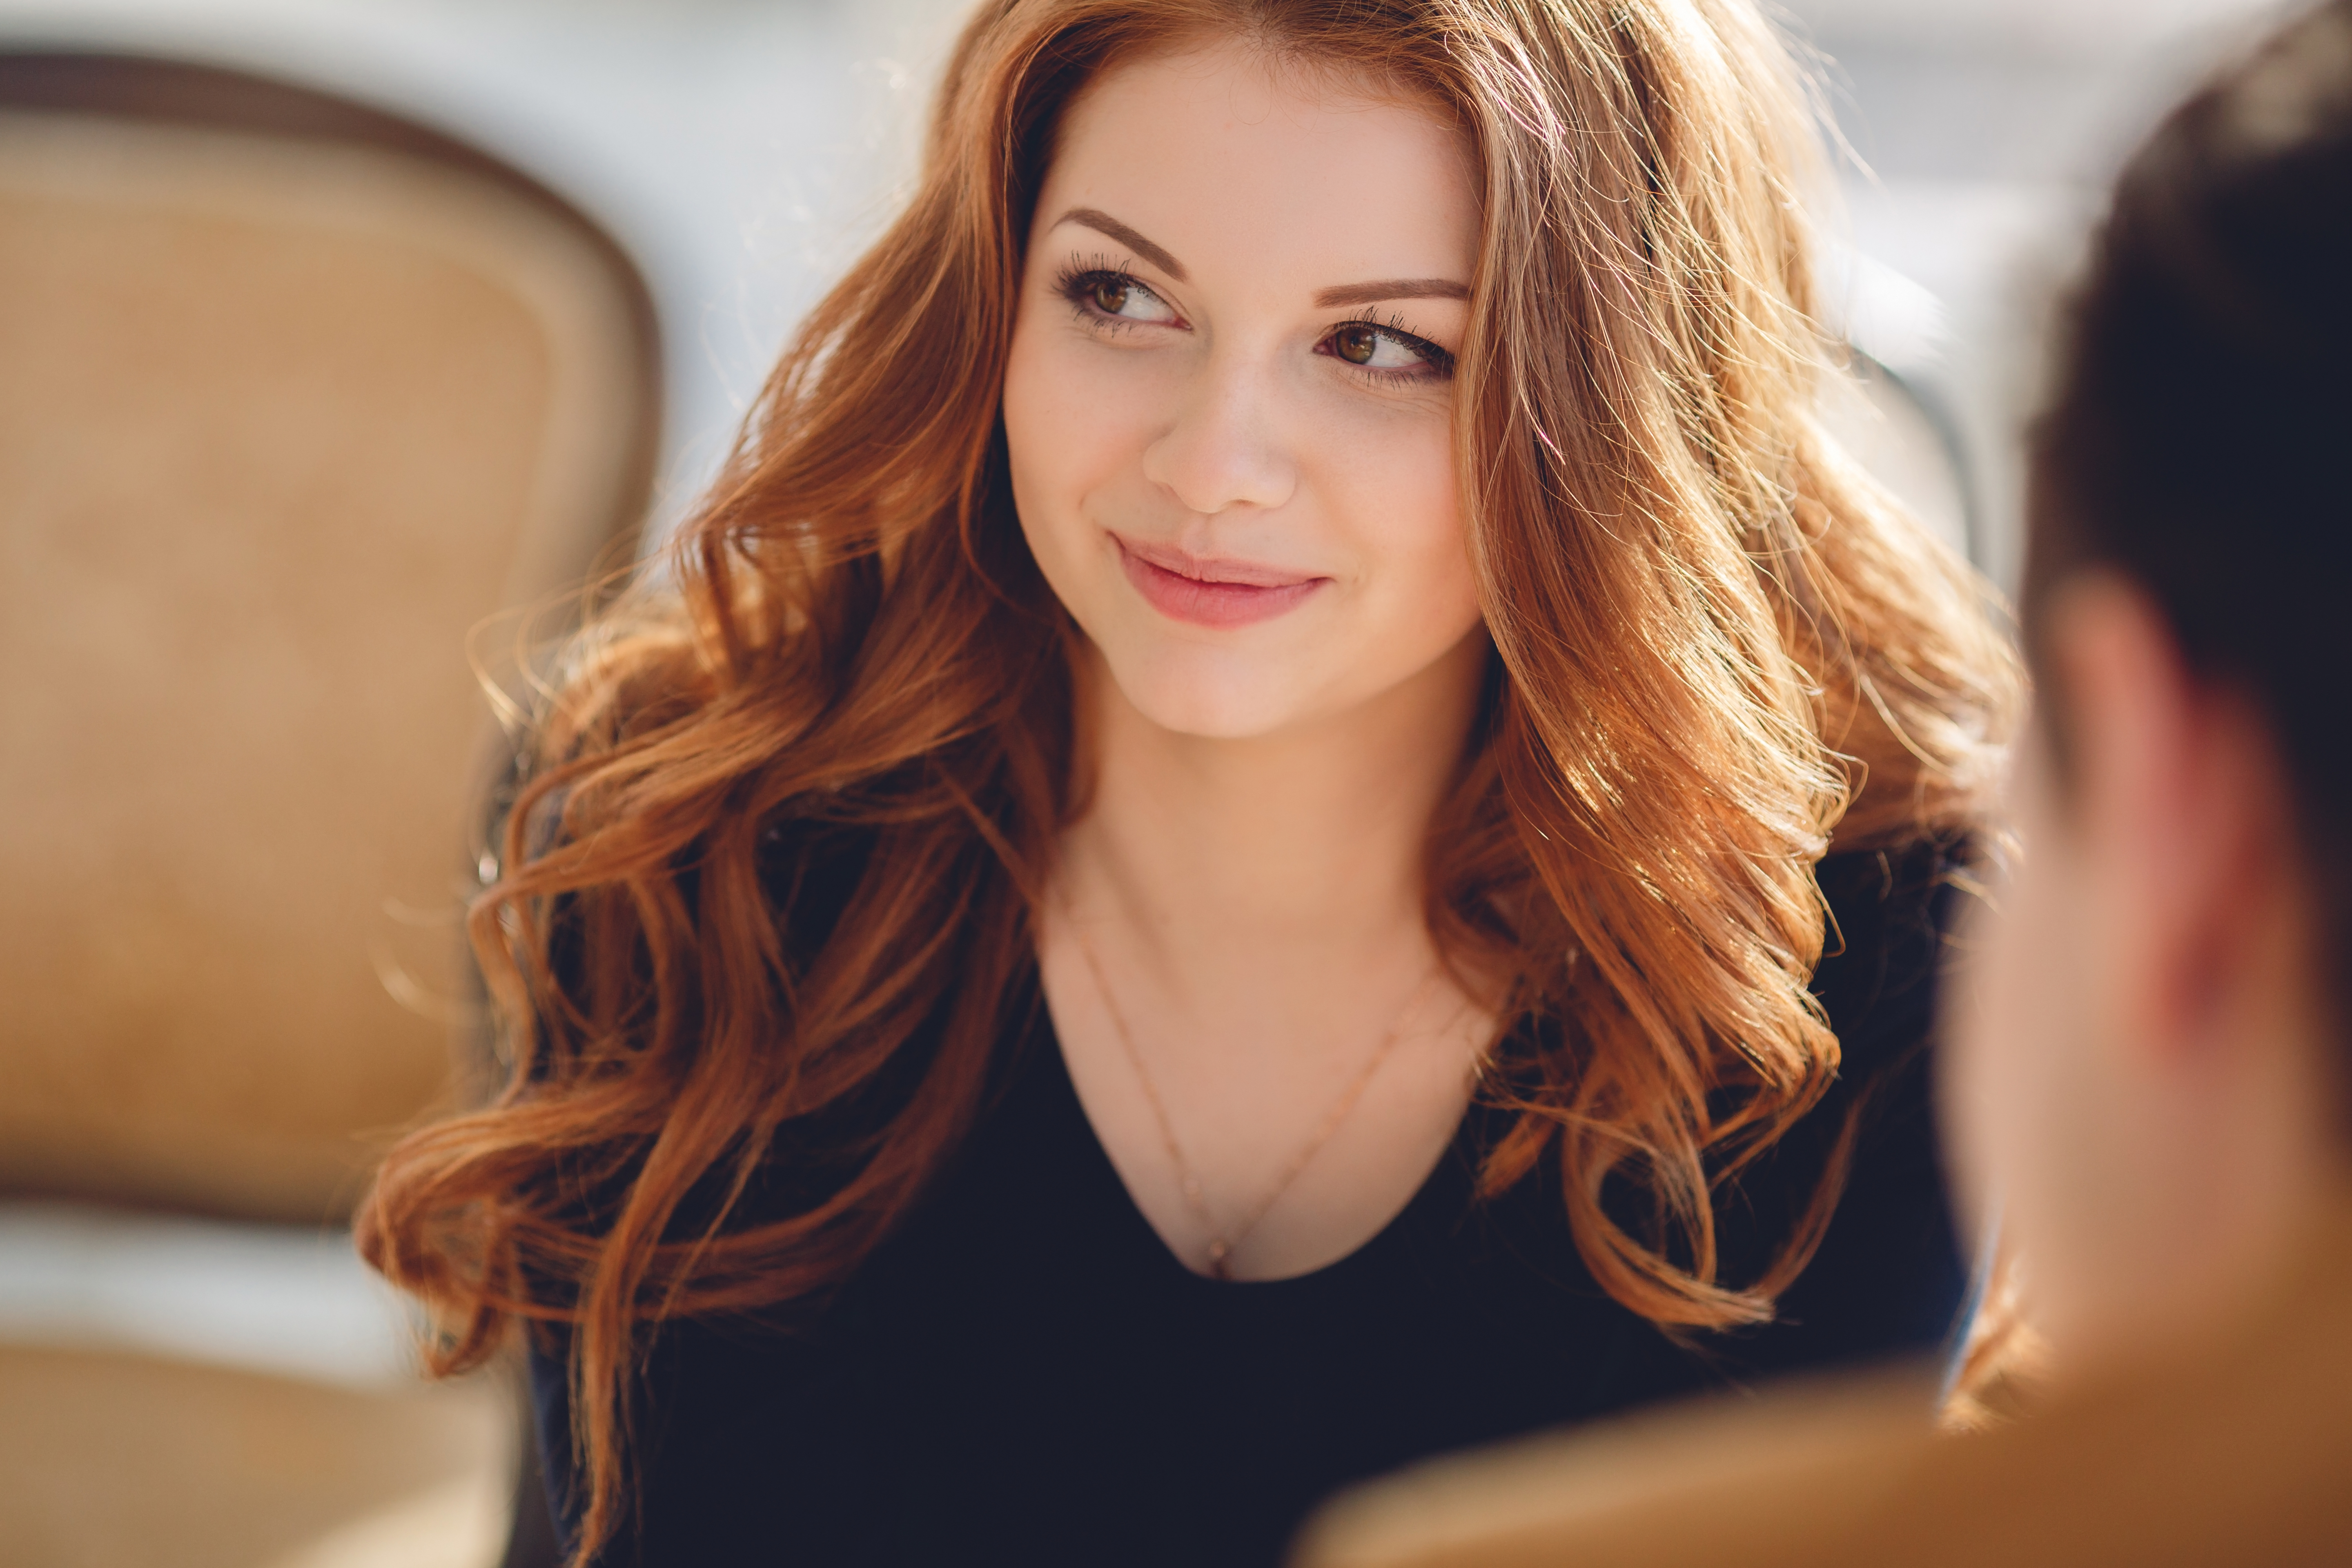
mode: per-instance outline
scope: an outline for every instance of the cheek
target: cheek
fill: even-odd
[[[1024,510],[1024,526],[1066,527],[1077,502],[1138,455],[1146,427],[1150,402],[1133,374],[1120,375],[1122,356],[1089,353],[1055,322],[1036,320],[1025,310],[1013,335],[1006,367],[1002,407],[1013,485]]]
[[[1091,444],[1073,437],[1072,422],[1085,414],[1069,395],[1066,375],[1059,374],[1048,346],[1025,312],[1014,333],[1007,361],[1001,407],[1005,432],[1011,479],[1024,531],[1031,531],[1033,548],[1042,542],[1035,535],[1046,514],[1049,499],[1067,488],[1071,458]]]
[[[1402,632],[1412,644],[1448,646],[1482,618],[1455,472],[1450,423],[1441,416],[1360,425],[1324,467],[1324,489],[1378,566],[1383,618],[1402,621]]]
[[[1969,1230],[1977,1233],[2000,1211],[2014,1163],[2015,1111],[2027,1100],[2017,1079],[2022,1062],[2016,1026],[2017,939],[2020,933],[2019,886],[2010,881],[1995,891],[1992,906],[1978,905],[1969,910],[1958,935],[1958,951],[1967,958],[1947,975],[1941,1002],[1943,1048],[1938,1056],[1937,1100],[1956,1209]]]
[[[1150,389],[1131,384],[1134,375],[1120,376],[1119,356],[1088,353],[1052,320],[1034,320],[1025,309],[1010,346],[1001,405],[1013,497],[1021,530],[1048,585],[1080,624],[1093,630],[1106,599],[1116,593],[1101,536],[1092,519],[1095,499],[1115,489],[1122,472],[1135,467],[1148,435]]]
[[[2085,1131],[2078,1063],[2085,1023],[2082,1000],[2084,916],[2073,847],[2029,765],[2016,807],[2026,855],[2019,872],[1994,894],[1995,909],[1973,916],[1961,950],[1972,954],[1948,1006],[1944,1108],[1962,1203],[1980,1214],[1987,1202],[2000,1202],[2008,1226],[2021,1243],[2062,1235]]]

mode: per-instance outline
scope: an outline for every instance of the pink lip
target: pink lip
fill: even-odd
[[[1167,547],[1132,542],[1114,533],[1127,574],[1147,601],[1169,618],[1203,626],[1230,627],[1256,623],[1283,614],[1297,605],[1330,579],[1245,561],[1194,557]]]

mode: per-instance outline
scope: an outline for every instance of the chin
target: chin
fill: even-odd
[[[1265,659],[1240,657],[1226,651],[1193,648],[1155,650],[1140,657],[1106,658],[1110,677],[1129,704],[1141,718],[1167,731],[1204,739],[1244,740],[1273,733],[1307,716],[1296,694],[1297,682],[1266,667]]]

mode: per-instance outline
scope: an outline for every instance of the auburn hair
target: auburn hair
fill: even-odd
[[[1495,984],[1507,1032],[1485,1090],[1517,1113],[1483,1173],[1490,1192],[1519,1181],[1555,1149],[1567,1221],[1596,1279],[1631,1310],[1685,1331],[1763,1321],[1825,1225],[1836,1172],[1763,1279],[1717,1278],[1715,1202],[1719,1186],[1814,1104],[1836,1071],[1839,1047],[1809,989],[1825,920],[1811,868],[1828,845],[1890,844],[1972,821],[2012,719],[2018,677],[1979,579],[1861,474],[1818,423],[1815,389],[1840,354],[1819,325],[1802,203],[1818,148],[1800,75],[1748,0],[984,0],[951,57],[908,208],[809,317],[771,378],[721,478],[657,563],[570,647],[536,718],[493,882],[469,917],[511,1068],[493,1104],[411,1134],[384,1163],[360,1220],[365,1256],[443,1314],[437,1368],[479,1363],[520,1320],[571,1324],[582,1562],[619,1527],[630,1381],[644,1331],[664,1319],[814,1300],[850,1274],[918,1199],[980,1111],[1060,831],[1079,804],[1067,620],[1027,553],[1011,500],[998,405],[1032,206],[1071,96],[1110,64],[1224,36],[1420,104],[1459,122],[1483,177],[1484,231],[1454,386],[1462,509],[1494,650],[1486,715],[1427,839],[1427,917],[1442,952]],[[813,834],[856,845],[846,897],[817,912],[772,845]],[[799,1205],[738,1202],[782,1140],[835,1173]]]

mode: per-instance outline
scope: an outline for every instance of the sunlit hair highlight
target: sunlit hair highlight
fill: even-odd
[[[1496,656],[1485,720],[1428,844],[1429,921],[1444,953],[1515,1022],[1484,1092],[1519,1112],[1484,1174],[1500,1191],[1556,1157],[1562,1200],[1582,1256],[1612,1296],[1662,1325],[1692,1331],[1762,1321],[1820,1237],[1837,1173],[1761,1279],[1718,1277],[1716,1193],[1821,1098],[1839,1048],[1807,987],[1824,939],[1812,865],[1824,851],[1964,829],[1978,810],[2017,699],[2014,669],[1970,572],[1862,477],[1817,422],[1815,387],[1835,356],[1818,328],[1801,203],[1814,154],[1811,120],[1786,54],[1745,0],[999,0],[980,8],[952,56],[908,208],[810,317],[772,378],[725,473],[654,573],[571,647],[535,728],[492,885],[470,921],[513,1068],[492,1106],[413,1134],[388,1160],[361,1221],[368,1258],[444,1314],[443,1369],[479,1363],[519,1319],[572,1324],[582,1562],[623,1522],[627,1395],[645,1327],[664,1318],[819,1301],[890,1231],[980,1113],[1060,830],[1077,805],[1067,619],[1036,573],[1012,512],[997,408],[1030,217],[1061,110],[1110,64],[1220,37],[1430,105],[1465,128],[1483,169],[1485,235],[1455,383],[1463,507]],[[737,1206],[780,1142],[835,1176],[782,1215]],[[817,910],[777,845],[851,866],[846,907]]]

